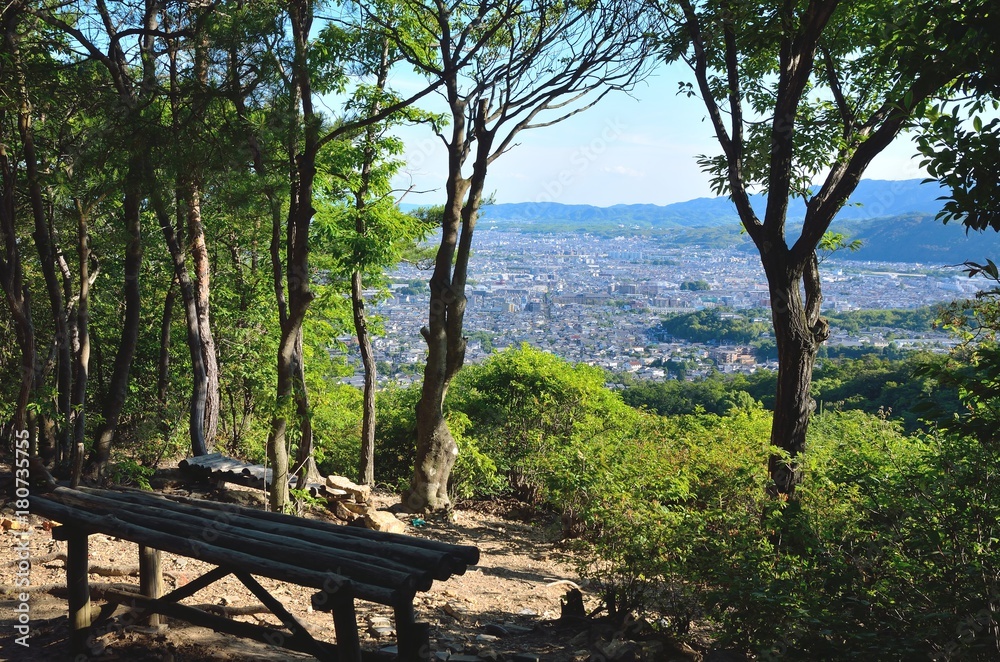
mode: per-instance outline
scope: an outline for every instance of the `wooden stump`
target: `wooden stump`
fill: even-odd
[[[74,655],[87,654],[87,641],[90,634],[91,614],[89,583],[88,540],[90,535],[81,529],[66,526],[66,531],[62,532],[67,542],[67,559],[66,566],[68,593],[70,636],[71,649]]]
[[[157,599],[163,596],[163,584],[159,550],[141,545],[139,545],[140,588],[143,595],[152,599]],[[160,614],[150,613],[145,619],[145,624],[151,627],[159,627],[161,623]]]

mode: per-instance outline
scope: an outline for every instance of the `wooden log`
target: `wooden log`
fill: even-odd
[[[206,561],[218,565],[241,568],[253,573],[297,584],[318,588],[333,594],[342,593],[362,595],[359,586],[369,596],[364,599],[385,604],[392,604],[401,597],[399,592],[377,587],[356,584],[348,578],[333,572],[320,572],[213,545],[203,540],[180,537],[122,521],[112,516],[92,514],[33,494],[30,498],[32,512],[66,523],[82,526],[89,530],[98,531],[150,546],[165,551]]]
[[[277,513],[250,508],[233,504],[222,504],[208,500],[172,495],[169,499],[181,503],[219,510],[224,510],[269,521],[285,522],[293,521],[299,526],[382,542],[398,542],[404,538],[406,545],[445,553],[457,559],[461,565],[476,565],[479,561],[480,556],[478,547],[466,545],[457,545],[410,536],[404,536],[354,527],[349,527]],[[107,491],[113,493],[148,494],[132,488],[118,488]],[[81,488],[81,491],[94,491],[89,488]],[[454,572],[461,575],[463,570]]]
[[[139,563],[140,585],[141,591],[144,596],[154,599],[159,599],[163,593],[163,580],[161,571],[160,554],[159,550],[139,544]],[[157,627],[161,626],[159,615],[155,614],[150,614],[145,624],[151,627]]]
[[[53,495],[53,499],[69,505],[76,505],[92,511],[103,511],[123,521],[138,525],[147,525],[161,531],[195,539],[203,539],[221,547],[249,552],[260,557],[281,561],[294,554],[298,566],[320,570],[337,569],[337,574],[345,574],[361,583],[413,593],[417,590],[429,590],[432,579],[429,573],[416,568],[402,566],[393,562],[371,563],[371,558],[354,552],[344,552],[297,539],[294,532],[284,536],[232,527],[224,518],[210,519],[182,512],[172,511],[153,506],[144,506],[134,511],[113,500],[72,490],[67,490]]]
[[[89,534],[85,531],[71,526],[67,520],[61,520],[66,527],[67,553],[66,575],[67,579],[71,651],[75,655],[83,655],[87,654],[86,643],[90,633],[91,620],[88,563],[88,542]]]
[[[114,493],[114,501],[162,508],[166,510],[184,513],[196,512],[200,516],[210,520],[219,518],[244,530],[253,530],[285,536],[294,536],[301,540],[398,562],[404,566],[431,572],[434,579],[445,580],[451,576],[454,565],[452,558],[444,553],[405,544],[405,538],[400,542],[379,542],[340,533],[345,527],[333,527],[329,530],[314,529],[301,527],[299,518],[292,518],[294,523],[275,522],[230,512],[179,503],[167,498],[145,494]],[[88,494],[95,493],[90,490],[83,490]]]

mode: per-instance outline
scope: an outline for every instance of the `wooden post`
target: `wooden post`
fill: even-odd
[[[412,602],[407,603],[400,603],[394,606],[394,614],[397,636],[398,660],[408,662],[424,662],[430,659],[429,632],[429,625],[425,623],[417,623]]]
[[[66,565],[69,611],[70,637],[71,651],[76,655],[87,653],[87,640],[90,634],[91,618],[89,584],[88,541],[89,535],[85,531],[67,526],[68,530],[64,532],[67,542],[67,561]]]
[[[361,662],[361,650],[357,619],[354,604],[353,597],[335,597],[334,602],[333,613],[339,662]]]
[[[160,550],[139,544],[139,564],[140,586],[143,595],[153,599],[159,599],[163,594],[163,585],[160,560]],[[159,627],[161,623],[160,615],[153,613],[149,613],[145,620],[147,625],[151,627]]]

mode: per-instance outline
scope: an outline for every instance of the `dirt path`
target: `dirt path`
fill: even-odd
[[[465,654],[489,662],[521,655],[515,662],[532,662],[537,659],[555,662],[585,662],[592,657],[590,636],[583,626],[567,627],[552,623],[560,615],[560,599],[571,585],[581,583],[573,570],[572,557],[557,545],[554,524],[545,520],[517,521],[476,509],[457,509],[449,519],[431,520],[416,528],[411,517],[401,516],[410,534],[480,547],[482,560],[464,575],[436,583],[430,592],[417,596],[417,619],[431,624],[431,644],[438,662]],[[94,638],[93,660],[157,661],[260,660],[308,660],[313,658],[171,620],[165,632],[157,633],[129,625],[129,615],[121,607],[112,622]],[[0,593],[0,661],[53,662],[72,660],[67,651],[67,603],[47,593],[32,593],[30,648],[14,645],[14,595]],[[313,590],[262,578],[261,583],[319,639],[334,641],[333,623],[329,613],[313,612],[308,604]],[[103,535],[90,536],[90,566],[129,568],[138,564],[135,544]],[[236,578],[229,577],[196,593],[185,603],[243,608],[259,602]],[[384,630],[392,622],[389,608],[359,602],[363,647],[374,650],[394,643],[394,636]],[[212,567],[197,560],[164,553],[162,563],[167,591],[193,580]],[[14,549],[24,532],[11,530],[0,533],[0,586],[13,586],[15,578]],[[64,543],[53,541],[43,519],[32,517],[31,552],[35,558],[64,549]],[[33,566],[30,579],[33,585],[65,583],[64,561],[53,560]],[[195,492],[196,496],[256,501],[260,495],[228,491],[211,495]],[[281,625],[268,613],[232,616],[241,621]],[[91,582],[139,583],[137,577],[102,577],[91,574]],[[0,500],[0,517],[11,517],[11,504]],[[385,507],[394,501],[392,495],[378,495],[377,504]],[[587,606],[596,606],[597,599],[584,593]],[[192,494],[186,489],[165,489],[166,493]],[[657,659],[683,659],[663,656],[657,648]]]

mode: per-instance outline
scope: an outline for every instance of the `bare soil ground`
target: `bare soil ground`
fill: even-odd
[[[482,560],[465,574],[434,585],[431,591],[417,595],[417,619],[431,624],[431,645],[438,662],[444,662],[449,655],[475,655],[488,662],[525,654],[552,662],[584,662],[601,656],[595,629],[582,622],[558,622],[561,599],[571,586],[583,584],[585,604],[590,610],[599,604],[573,570],[573,556],[558,543],[558,523],[546,518],[512,519],[531,511],[498,502],[460,506],[449,517],[429,518],[422,526],[413,526],[413,516],[399,515],[413,535],[480,547]],[[114,619],[95,633],[90,659],[101,660],[200,662],[230,660],[292,661],[314,659],[309,656],[196,627],[182,621],[167,619],[168,627],[159,633],[138,626],[126,609],[120,606]],[[16,593],[0,590],[0,659],[30,662],[79,661],[68,654],[68,607],[63,593],[35,591],[30,595],[31,630],[28,649],[14,643]],[[33,559],[63,551],[65,543],[54,541],[43,519],[31,516],[31,532],[11,530],[0,533],[0,589],[13,587],[16,569],[14,549],[22,535],[29,537]],[[310,597],[314,590],[258,577],[259,581],[320,640],[335,641],[331,614],[311,611]],[[125,569],[138,567],[136,544],[103,535],[90,536],[90,567]],[[234,577],[228,577],[196,593],[186,604],[214,605],[220,610],[258,605],[259,601]],[[358,601],[358,614],[363,646],[372,651],[395,643],[395,637],[384,630],[392,615],[388,608]],[[158,482],[159,491],[261,505],[264,493],[241,488],[220,490],[199,489],[170,480]],[[212,566],[190,558],[164,553],[161,561],[167,592],[207,572]],[[632,659],[690,660],[702,658],[692,650],[661,643],[632,652]],[[55,559],[32,565],[31,585],[65,585],[65,561]],[[263,609],[260,613],[230,616],[236,620],[280,626],[278,619]],[[136,576],[109,577],[91,574],[91,583],[112,582],[139,584]],[[8,495],[0,496],[0,517],[14,518]],[[376,504],[386,508],[397,500],[394,495],[377,494]],[[309,517],[333,519],[328,513],[315,509]]]

